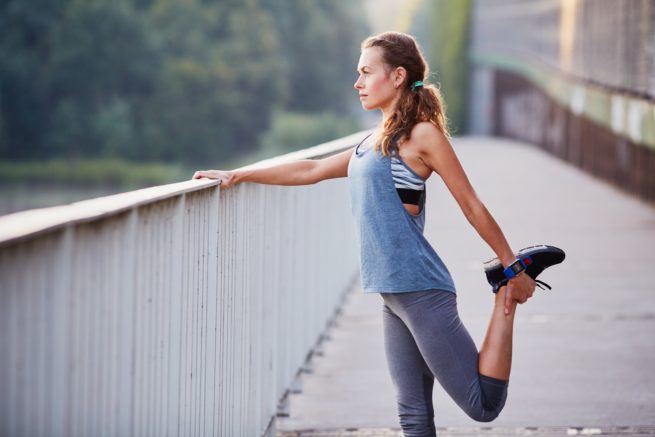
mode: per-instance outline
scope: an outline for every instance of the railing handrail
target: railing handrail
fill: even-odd
[[[86,222],[118,214],[136,207],[162,200],[182,194],[207,188],[218,183],[214,180],[189,180],[180,182],[140,189],[117,194],[79,201],[64,205],[28,210],[0,216],[0,247],[79,223]],[[319,159],[339,152],[353,146],[355,141],[361,138],[366,131],[361,131],[344,137],[308,148],[263,160],[238,168],[243,169],[261,168],[283,163],[304,159]]]
[[[0,435],[71,435],[80,434],[141,435],[152,429],[158,434],[175,434],[192,429],[197,435],[275,435],[276,417],[288,411],[288,396],[305,363],[358,274],[358,245],[347,194],[349,181],[341,178],[299,187],[244,183],[223,192],[217,180],[190,180],[52,207],[20,212],[0,218],[0,391]],[[354,146],[364,135],[357,134],[239,168],[265,167],[306,158],[319,158]]]

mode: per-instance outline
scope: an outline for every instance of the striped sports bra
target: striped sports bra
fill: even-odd
[[[416,174],[400,157],[396,151],[390,158],[391,164],[391,170],[394,183],[402,202],[408,204],[419,205],[421,198],[425,193],[425,180]]]
[[[421,198],[425,196],[425,180],[411,169],[400,156],[397,150],[394,150],[390,157],[391,171],[395,187],[402,202],[406,204],[421,205]],[[360,145],[373,134],[371,133],[364,139]]]

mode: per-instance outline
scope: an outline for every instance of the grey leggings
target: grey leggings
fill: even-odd
[[[478,374],[478,351],[472,339],[458,316],[455,294],[450,291],[435,290],[394,293],[380,293],[383,299],[383,323],[386,355],[392,381],[395,386],[400,424],[405,436],[436,436],[432,398],[432,391],[435,377],[457,404],[474,420],[487,422],[496,418],[505,404],[508,382]]]

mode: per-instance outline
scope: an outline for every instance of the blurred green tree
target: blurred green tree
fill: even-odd
[[[147,102],[148,110],[144,115],[144,142],[151,147],[148,156],[164,160],[181,159],[188,162],[215,162],[238,152],[248,151],[257,147],[257,134],[268,127],[271,109],[281,97],[284,78],[281,72],[281,65],[276,56],[279,49],[275,29],[270,15],[255,7],[253,2],[234,5],[191,0],[186,2],[170,0],[157,0],[152,4],[150,17],[154,28],[164,28],[167,32],[160,34],[159,44],[166,58],[162,70],[156,81],[156,91]]]
[[[129,0],[71,0],[66,6],[61,20],[52,32],[52,47],[47,66],[49,72],[48,95],[54,122],[51,126],[53,136],[50,144],[58,155],[73,157],[112,155],[112,152],[124,151],[126,146],[108,145],[114,141],[112,130],[133,131],[137,112],[142,108],[142,101],[154,91],[151,78],[156,76],[160,67],[161,59],[144,18],[134,10]],[[108,126],[108,114],[112,114],[113,122]],[[139,140],[131,136],[123,141]],[[125,157],[138,157],[133,153]],[[118,117],[117,109],[123,113]]]
[[[0,113],[0,160],[31,160],[53,158],[118,158],[136,161],[175,161],[192,164],[220,161],[235,154],[245,154],[257,150],[262,133],[272,130],[272,113],[277,110],[323,114],[325,110],[347,114],[355,98],[351,87],[361,39],[368,30],[361,26],[361,7],[342,0],[237,1],[175,0],[6,0],[0,4]]]
[[[274,0],[262,0],[262,5],[272,13],[279,31],[282,50],[279,55],[283,59],[288,80],[285,108],[291,111],[321,111],[331,110],[342,113],[351,109],[353,99],[356,99],[352,86],[356,79],[355,71],[360,51],[360,42],[369,34],[369,29],[362,18],[364,14],[361,2],[351,2],[343,0],[288,0],[281,2]]]
[[[68,0],[34,0],[32,1],[3,1],[0,5],[0,119],[2,119],[2,129],[0,133],[0,156],[5,159],[19,159],[33,156],[44,152],[45,140],[48,135],[49,114],[47,96],[47,86],[49,75],[47,64],[51,50],[51,31],[60,22],[62,8]]]
[[[427,11],[431,16],[430,25],[428,34],[429,42],[429,49],[427,56],[436,81],[438,82],[446,104],[446,114],[449,119],[449,126],[453,135],[461,135],[466,133],[468,129],[467,121],[469,90],[469,56],[468,58],[470,0],[451,1],[447,0],[436,0],[426,3],[425,7],[432,9]]]

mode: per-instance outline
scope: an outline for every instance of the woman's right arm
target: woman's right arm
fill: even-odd
[[[221,188],[228,188],[242,182],[250,182],[275,185],[303,185],[314,184],[326,179],[346,177],[349,161],[354,149],[354,147],[331,156],[317,160],[305,159],[264,168],[237,170],[232,171],[210,170],[196,171],[192,179],[208,178],[221,180]]]

